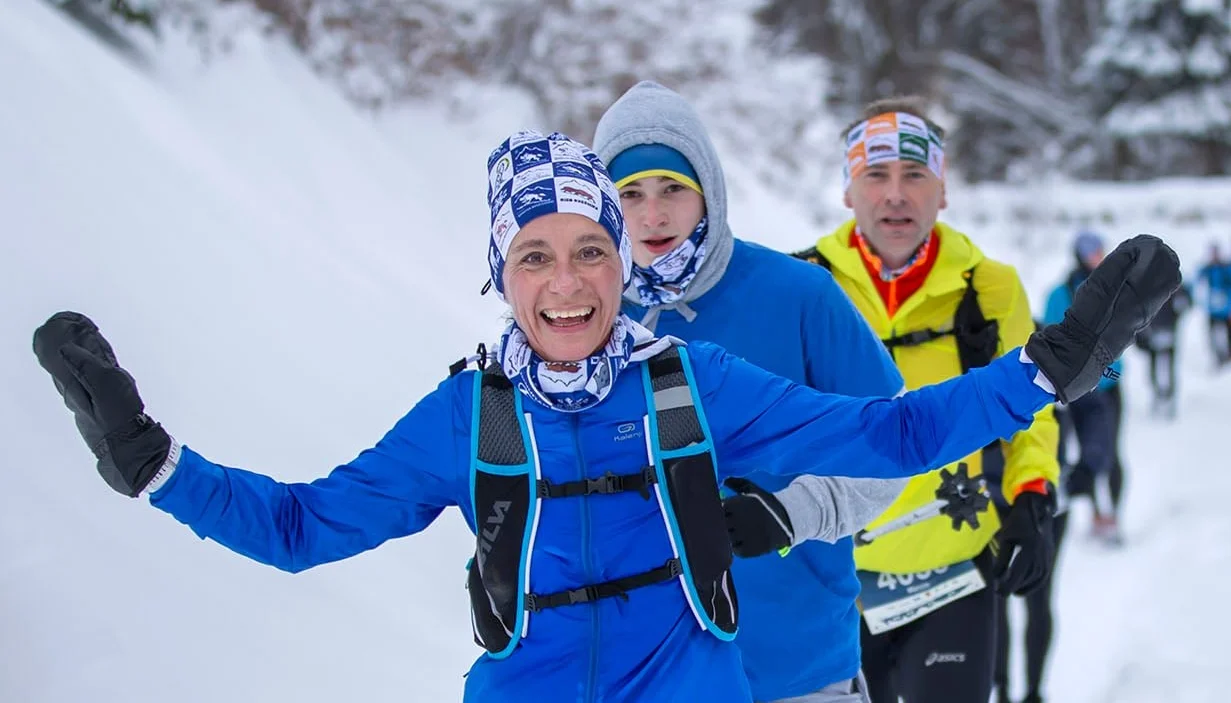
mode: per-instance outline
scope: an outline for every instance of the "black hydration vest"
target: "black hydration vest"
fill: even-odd
[[[700,626],[723,640],[732,640],[737,632],[738,604],[730,569],[733,556],[720,498],[712,443],[684,347],[671,346],[640,365],[647,399],[647,413],[642,422],[653,445],[646,465],[630,473],[554,484],[541,477],[533,429],[522,406],[523,398],[496,363],[486,366],[474,383],[471,490],[478,549],[469,565],[468,583],[475,641],[497,660],[509,656],[527,632],[531,616],[539,611],[616,596],[627,598],[628,591],[670,581],[678,581]],[[556,593],[533,593],[530,589],[531,563],[541,501],[574,498],[590,499],[628,491],[659,502],[674,555],[661,566],[646,572]]]

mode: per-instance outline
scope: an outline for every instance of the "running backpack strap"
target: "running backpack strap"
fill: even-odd
[[[655,466],[659,477],[657,490],[675,553],[681,564],[686,595],[700,624],[721,639],[731,640],[737,631],[738,602],[730,571],[734,555],[727,532],[716,473],[713,446],[687,358],[686,348],[673,346],[647,361],[645,377],[650,404],[650,420]]]
[[[954,329],[962,372],[989,365],[996,357],[1000,344],[998,320],[986,320],[978,300],[978,293],[974,283],[976,266],[962,272],[967,284],[955,314]]]
[[[922,329],[886,338],[881,340],[892,355],[897,347],[908,346],[915,346],[950,335],[956,336],[956,329],[951,329],[942,331],[933,329]]]
[[[520,396],[497,364],[491,364],[476,378],[472,436],[472,496],[477,544],[475,556],[470,562],[467,585],[471,604],[475,641],[496,658],[503,658],[513,651],[525,628],[524,604],[533,531],[526,528],[538,519],[537,467],[528,447],[528,427],[521,418]]]
[[[553,483],[545,479],[537,480],[537,495],[540,499],[588,496],[596,494],[605,495],[631,491],[635,491],[648,500],[650,496],[649,491],[657,479],[653,465],[642,468],[636,473],[616,475],[610,471],[597,479],[586,479],[561,483]]]
[[[988,365],[997,355],[1000,343],[998,320],[986,320],[980,305],[974,281],[976,266],[962,273],[966,285],[954,315],[952,326],[947,330],[923,329],[892,336],[882,340],[892,356],[898,347],[916,346],[947,336],[954,336],[962,372]]]
[[[815,246],[810,248],[789,253],[791,257],[821,266],[826,269],[832,271],[832,264]]]

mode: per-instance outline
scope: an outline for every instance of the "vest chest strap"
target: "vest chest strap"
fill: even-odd
[[[682,566],[679,559],[673,557],[662,566],[639,574],[580,588],[547,595],[527,594],[525,601],[525,610],[538,613],[542,610],[580,603],[584,603],[610,597],[620,597],[627,600],[627,592],[636,589],[672,580],[682,575]]]
[[[595,494],[614,494],[633,491],[640,493],[643,499],[649,500],[651,487],[658,482],[654,466],[646,466],[640,472],[617,475],[610,472],[596,479],[588,479],[559,483],[552,483],[544,478],[536,482],[537,497],[542,498],[554,498],[577,497]]]
[[[892,351],[895,347],[904,346],[917,346],[936,339],[956,334],[955,330],[938,331],[933,329],[924,329],[911,332],[901,335],[896,335],[882,340],[885,346]]]

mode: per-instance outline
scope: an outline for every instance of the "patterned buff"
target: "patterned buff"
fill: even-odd
[[[695,277],[707,253],[706,238],[708,231],[708,218],[703,217],[688,239],[673,250],[655,259],[649,267],[633,266],[632,279],[637,289],[641,303],[646,308],[662,305],[668,305],[679,300],[687,286]]]
[[[902,160],[914,161],[925,165],[939,178],[944,179],[944,153],[942,141],[936,129],[924,120],[911,114],[897,112],[878,115],[860,123],[851,129],[846,138],[846,161],[843,171],[843,189],[849,188],[851,181],[869,166],[881,163]]]
[[[918,263],[925,255],[931,242],[932,235],[930,231],[905,264],[898,268],[892,269],[883,264],[882,260],[874,252],[872,247],[867,241],[862,232],[856,227],[854,234],[856,245],[859,249],[865,261],[879,262],[879,276],[881,280],[887,282],[892,281],[903,275]]]
[[[652,333],[624,314],[616,318],[610,338],[602,350],[586,359],[563,362],[545,360],[531,348],[524,332],[514,322],[508,326],[500,340],[498,358],[505,373],[523,393],[545,406],[563,412],[576,412],[585,410],[602,401],[611,390],[618,375],[628,364],[633,357],[634,349],[654,340]]]
[[[488,202],[491,214],[489,260],[492,284],[503,301],[504,297],[502,274],[510,245],[520,229],[539,216],[557,212],[579,214],[598,222],[615,241],[623,266],[623,281],[627,286],[631,275],[631,248],[618,202],[620,197],[600,159],[587,147],[557,132],[548,136],[525,130],[512,135],[492,152],[488,160],[489,183]],[[565,362],[546,361],[530,347],[525,333],[513,320],[501,337],[497,357],[505,374],[523,393],[547,407],[566,412],[576,412],[592,407],[608,395],[620,371],[628,365],[636,347],[652,340],[654,335],[627,316],[618,316],[607,344],[590,358]]]

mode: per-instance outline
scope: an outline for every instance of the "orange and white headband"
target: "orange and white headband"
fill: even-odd
[[[936,129],[926,121],[912,114],[896,112],[877,115],[858,124],[849,131],[846,138],[846,157],[843,172],[843,189],[848,188],[852,180],[869,167],[876,164],[900,160],[914,161],[924,165],[939,178],[944,178],[944,153],[942,140]]]

